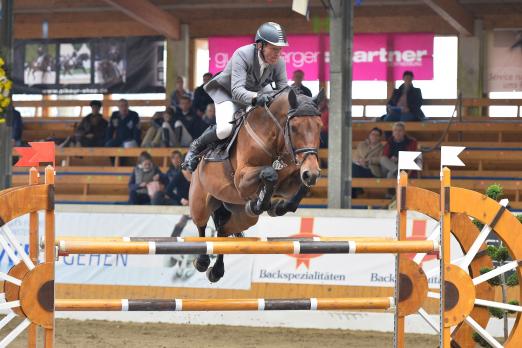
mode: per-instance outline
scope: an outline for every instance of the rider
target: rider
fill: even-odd
[[[234,114],[238,109],[250,106],[263,106],[269,103],[270,97],[263,93],[271,90],[270,83],[275,82],[277,91],[287,86],[287,78],[285,62],[281,55],[282,47],[288,46],[285,32],[279,24],[272,22],[263,23],[258,29],[255,38],[255,44],[251,44],[241,47],[235,51],[224,70],[213,78],[204,86],[205,90],[215,102],[216,116],[216,126],[211,126],[198,138],[191,143],[190,149],[182,166],[189,171],[194,171],[198,165],[200,153],[211,143],[227,138],[232,133]]]

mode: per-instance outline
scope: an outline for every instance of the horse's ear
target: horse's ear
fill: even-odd
[[[313,98],[314,103],[318,106],[325,98],[325,92],[324,88],[321,88],[320,92]]]
[[[297,96],[294,90],[294,89],[291,88],[289,93],[288,95],[288,99],[291,109],[296,109],[298,105]]]

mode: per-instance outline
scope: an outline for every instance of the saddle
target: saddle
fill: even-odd
[[[211,145],[205,150],[204,150],[202,158],[207,161],[212,162],[222,162],[228,160],[230,157],[230,152],[234,145],[236,141],[240,130],[246,118],[247,112],[241,108],[240,110],[236,111],[234,115],[234,120],[230,123],[233,123],[233,128],[231,136],[228,137]]]

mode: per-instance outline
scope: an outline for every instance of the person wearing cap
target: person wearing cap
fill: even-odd
[[[195,170],[199,162],[199,154],[210,144],[229,137],[233,128],[232,122],[236,111],[249,106],[264,106],[268,104],[271,98],[268,94],[272,89],[270,83],[275,83],[276,91],[288,86],[285,61],[281,56],[282,48],[288,46],[286,35],[283,29],[278,23],[268,22],[261,25],[256,32],[254,43],[238,48],[234,53],[223,71],[215,76],[203,87],[215,103],[216,126],[211,126],[198,138],[193,141],[182,168],[191,171]]]

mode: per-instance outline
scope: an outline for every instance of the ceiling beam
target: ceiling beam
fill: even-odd
[[[460,33],[460,34],[468,36],[473,35],[474,29],[474,19],[472,15],[463,7],[455,0],[423,0],[424,4],[425,3],[446,21]]]
[[[140,23],[149,27],[166,37],[175,40],[179,40],[180,36],[180,22],[178,18],[163,10],[147,0],[103,0],[106,2]]]

